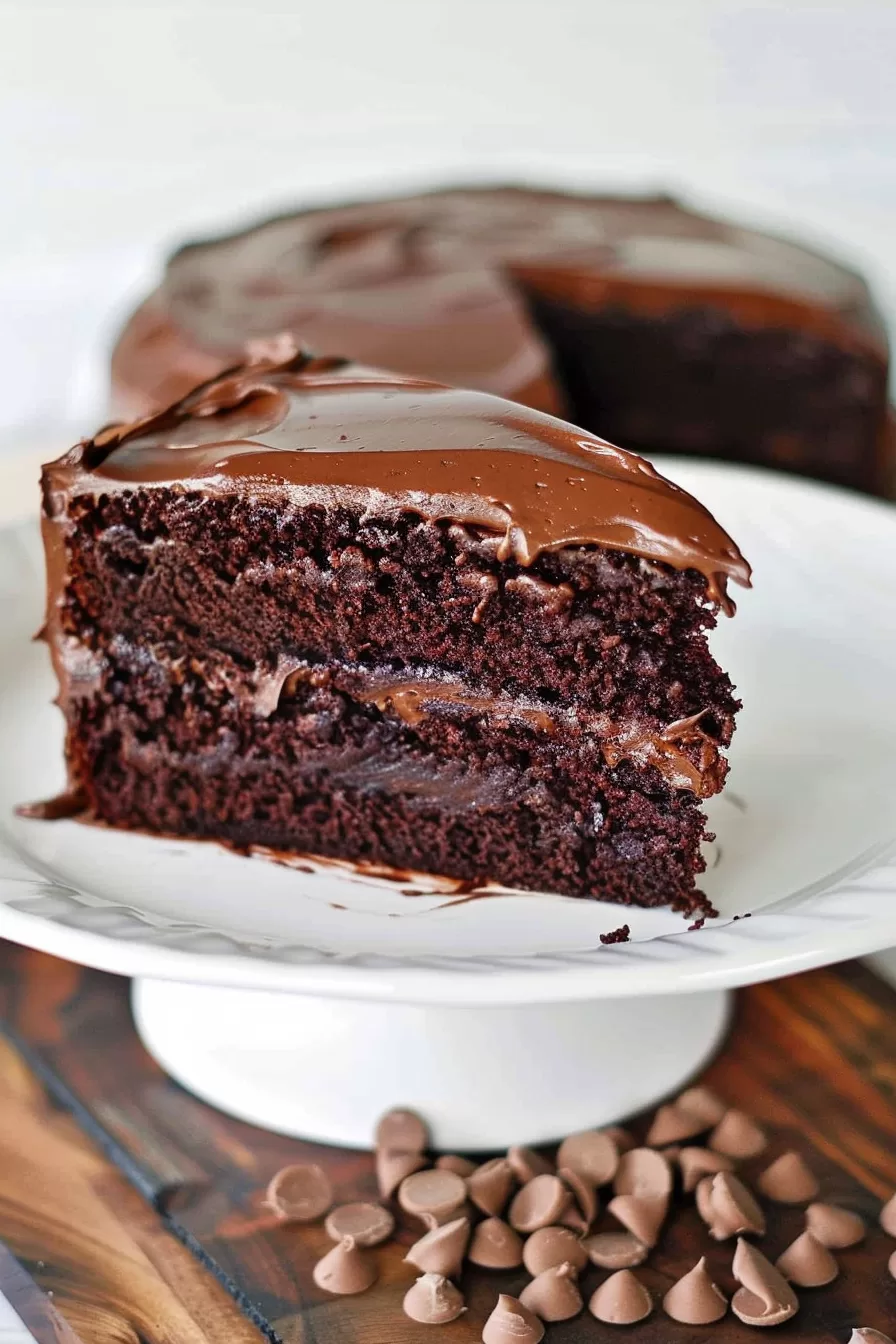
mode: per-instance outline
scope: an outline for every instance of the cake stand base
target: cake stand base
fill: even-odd
[[[442,1150],[479,1151],[552,1141],[568,1133],[617,1121],[671,1093],[699,1070],[720,1044],[728,1023],[730,994],[719,992],[549,1005],[494,1007],[438,1007],[319,998],[140,979],[134,982],[132,1001],[136,1027],[145,1046],[164,1069],[192,1093],[236,1117],[284,1134],[342,1146],[369,1148],[376,1119],[392,1106],[409,1106],[429,1121],[434,1146]]]

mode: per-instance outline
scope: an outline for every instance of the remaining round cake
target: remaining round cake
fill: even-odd
[[[105,430],[44,469],[43,483],[49,605],[46,626],[67,726],[68,798],[50,813],[80,813],[114,825],[437,873],[458,880],[694,909],[705,818],[700,802],[722,788],[737,699],[706,644],[718,607],[732,612],[726,581],[749,582],[749,566],[706,509],[642,460],[546,414],[492,396],[283,350],[214,379],[154,418]]]
[[[309,348],[457,385],[486,390],[568,418],[631,449],[701,453],[783,468],[884,494],[893,480],[894,446],[887,427],[887,337],[863,279],[840,264],[801,246],[691,212],[670,199],[589,198],[537,190],[504,188],[455,190],[278,217],[230,237],[186,246],[170,258],[161,287],[135,312],[119,339],[111,364],[116,408],[139,415],[161,407],[242,356],[248,340],[290,330]]]

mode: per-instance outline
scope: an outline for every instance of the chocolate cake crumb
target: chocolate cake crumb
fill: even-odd
[[[604,945],[611,945],[630,941],[630,926],[624,923],[622,926],[608,933],[600,935],[600,942]]]

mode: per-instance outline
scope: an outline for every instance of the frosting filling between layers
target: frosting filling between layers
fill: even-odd
[[[701,727],[702,711],[661,726],[642,718],[616,724],[608,714],[507,694],[482,694],[455,680],[429,675],[395,675],[384,669],[328,665],[281,655],[274,670],[243,673],[219,654],[213,666],[191,658],[168,659],[165,652],[131,646],[117,638],[106,654],[68,638],[60,650],[69,672],[68,693],[72,702],[97,694],[119,666],[139,668],[157,684],[182,685],[188,673],[257,719],[268,719],[295,700],[304,687],[325,691],[356,706],[375,708],[382,717],[414,729],[432,719],[446,719],[459,725],[483,719],[499,734],[511,723],[536,735],[547,750],[597,749],[609,769],[627,761],[638,770],[655,769],[666,785],[707,799],[721,789],[728,769],[715,738]],[[324,769],[346,785],[438,797],[442,791],[477,802],[484,787],[490,793],[493,786],[471,781],[458,762],[443,770],[434,760],[412,763],[381,759],[377,751],[350,749],[315,755],[308,770]],[[495,773],[493,802],[513,788],[510,768]],[[215,759],[239,753],[236,739],[211,751]],[[129,750],[135,760],[142,752],[135,738]],[[155,740],[147,745],[149,754],[159,749]]]
[[[500,723],[512,720],[550,738],[561,731],[565,737],[596,739],[604,759],[611,768],[624,760],[657,770],[670,787],[686,789],[706,799],[720,790],[727,770],[715,739],[700,727],[701,711],[657,728],[645,721],[616,724],[608,715],[507,695],[484,695],[459,682],[431,676],[391,676],[388,672],[325,666],[281,655],[275,670],[255,674],[254,688],[238,688],[231,682],[236,699],[248,699],[254,714],[266,719],[303,684],[329,688],[361,705],[372,705],[386,717],[394,716],[413,728],[432,714],[450,717],[486,717]],[[69,669],[69,694],[74,698],[90,695],[100,687],[107,658],[70,639],[62,655]],[[407,783],[412,792],[421,792],[423,785]],[[220,667],[210,679],[221,678]]]
[[[500,721],[513,719],[540,733],[551,736],[562,729],[566,735],[594,737],[599,743],[604,760],[611,768],[624,759],[638,766],[655,768],[670,787],[688,789],[704,799],[720,790],[727,769],[714,739],[700,727],[702,711],[655,729],[645,722],[614,723],[608,715],[502,695],[483,695],[458,682],[426,676],[393,678],[367,670],[345,676],[343,669],[329,669],[318,665],[294,664],[285,657],[276,672],[260,678],[254,703],[257,714],[268,715],[297,683],[308,682],[317,686],[333,685],[335,689],[362,704],[373,704],[383,715],[391,714],[413,727],[431,715],[458,712],[463,716],[485,716]]]

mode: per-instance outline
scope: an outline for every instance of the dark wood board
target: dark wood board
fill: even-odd
[[[371,1155],[284,1139],[221,1115],[167,1079],[139,1045],[130,1020],[127,982],[0,943],[0,1018],[8,1043],[0,1053],[0,1136],[23,1161],[0,1161],[0,1238],[82,1341],[247,1340],[264,1335],[293,1344],[416,1344],[434,1332],[403,1317],[400,1300],[415,1274],[401,1256],[419,1231],[409,1219],[397,1244],[376,1251],[382,1276],[374,1289],[359,1298],[332,1298],[313,1287],[310,1269],[329,1244],[322,1227],[278,1227],[261,1203],[268,1178],[286,1162],[314,1160],[328,1169],[339,1200],[376,1196]],[[870,1221],[865,1245],[839,1254],[842,1276],[830,1288],[802,1292],[799,1316],[774,1333],[780,1339],[845,1342],[855,1324],[896,1332],[896,1286],[885,1270],[893,1244],[875,1225],[880,1202],[896,1189],[896,993],[856,963],[745,990],[738,997],[734,1025],[726,1047],[704,1076],[728,1101],[755,1114],[773,1133],[768,1153],[743,1167],[748,1180],[779,1152],[797,1147],[822,1179],[822,1197],[859,1211]],[[713,1245],[691,1207],[676,1217],[641,1276],[657,1295],[705,1252],[721,1285],[731,1291],[731,1245]],[[159,1324],[113,1257],[99,1267],[82,1253],[113,1216],[123,1235],[149,1261],[169,1316]],[[469,1313],[436,1333],[447,1344],[473,1344],[499,1291],[519,1292],[526,1275],[468,1270],[464,1283]],[[697,1330],[676,1325],[658,1311],[649,1321],[622,1334],[643,1344],[684,1344],[700,1338],[743,1344],[757,1336],[729,1315],[721,1325]],[[587,1315],[548,1329],[549,1344],[582,1344],[621,1336]],[[761,1247],[774,1258],[802,1228],[802,1212],[778,1208]],[[85,1328],[85,1311],[96,1304],[97,1274],[114,1304],[103,1335]],[[81,1190],[69,1190],[71,1173],[85,1173],[93,1202],[86,1209]],[[34,1202],[33,1188],[49,1181],[53,1199]],[[589,1269],[583,1284],[589,1292],[604,1275]]]
[[[55,1304],[52,1297],[42,1290],[8,1249],[0,1242],[0,1291],[18,1314],[22,1321],[39,1344],[84,1344]]]
[[[197,1270],[196,1260],[173,1234],[152,1204],[140,1195],[107,1156],[88,1138],[68,1110],[56,1105],[13,1045],[0,1038],[0,1287],[38,1340],[43,1344],[204,1344],[226,1338],[232,1344],[258,1344],[259,1335],[224,1288],[205,1272]]]

